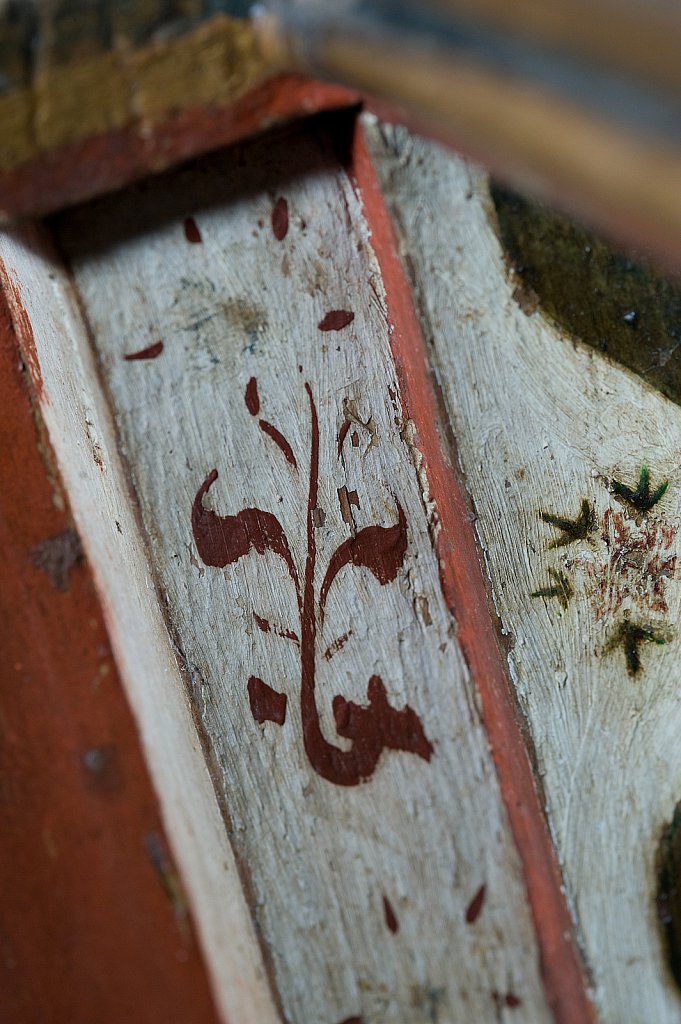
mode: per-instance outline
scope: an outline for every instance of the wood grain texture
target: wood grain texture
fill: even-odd
[[[400,235],[423,325],[478,518],[477,526],[497,607],[508,639],[510,669],[534,746],[548,814],[603,1022],[677,1022],[681,1008],[664,959],[655,905],[655,852],[664,824],[670,820],[681,789],[681,771],[675,738],[679,731],[677,626],[680,598],[677,577],[681,422],[677,408],[624,370],[567,339],[538,314],[526,314],[515,299],[489,215],[490,206],[484,177],[437,147],[411,139],[403,130],[368,126],[372,148]]]
[[[511,1020],[512,1010],[535,1022],[551,1020],[540,982],[537,949],[520,870],[474,692],[442,594],[432,540],[438,529],[409,422],[405,422],[390,351],[384,289],[358,195],[336,149],[346,129],[336,122],[332,139],[318,126],[212,159],[166,178],[161,187],[98,203],[60,219],[56,234],[70,264],[109,395],[177,655],[182,660],[231,839],[286,1018],[297,1023],[362,1019],[367,1024]],[[124,358],[161,342],[164,350],[151,361]]]

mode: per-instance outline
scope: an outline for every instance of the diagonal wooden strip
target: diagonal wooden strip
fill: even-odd
[[[0,222],[48,213],[82,201],[96,195],[117,189],[202,153],[266,130],[277,124],[324,110],[332,110],[356,105],[360,98],[357,92],[341,86],[305,80],[302,76],[277,74],[251,87],[226,107],[210,105],[173,108],[157,114],[151,131],[136,119],[117,128],[110,126],[86,137],[64,142],[50,150],[49,154],[32,154],[20,165],[0,171]],[[7,108],[13,99],[0,97],[0,121],[3,102]],[[5,109],[5,116],[8,120],[16,113]]]
[[[579,1024],[595,1019],[574,938],[573,926],[562,890],[560,873],[542,811],[516,706],[512,696],[496,613],[490,601],[482,571],[473,526],[474,518],[456,462],[456,448],[448,429],[414,305],[414,300],[399,256],[399,244],[387,210],[374,158],[387,183],[387,162],[379,128],[368,118],[358,130],[355,144],[353,170],[362,193],[375,249],[386,285],[391,331],[391,342],[406,408],[415,425],[417,443],[441,524],[438,546],[441,585],[458,624],[458,635],[463,653],[482,698],[483,714],[509,818],[522,860],[526,885],[540,946],[543,981],[557,1022]],[[409,199],[421,195],[417,184]],[[365,141],[370,138],[373,158]]]
[[[185,899],[164,840],[156,802],[133,721],[113,661],[89,566],[84,559],[30,387],[30,382],[4,294],[0,294],[0,544],[3,571],[0,592],[0,679],[2,695],[0,898],[2,909],[0,1016],[2,1020],[115,1024],[131,1016],[140,1024],[179,1018],[188,1024],[213,1024],[216,1017]]]

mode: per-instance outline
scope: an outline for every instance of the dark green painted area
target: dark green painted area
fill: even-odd
[[[569,579],[561,572],[549,567],[548,574],[552,581],[552,585],[536,590],[529,595],[533,598],[556,598],[564,611],[568,608],[569,602],[574,595],[574,591]]]
[[[666,827],[659,844],[657,856],[657,877],[658,881],[656,897],[658,915],[664,934],[668,962],[675,981],[681,988],[681,802],[676,806],[671,823]]]
[[[625,654],[628,674],[632,676],[637,675],[641,670],[640,648],[643,644],[650,643],[661,645],[667,643],[667,637],[650,625],[633,623],[626,619],[619,627],[609,646],[610,651],[621,647]]]
[[[548,547],[553,548],[560,548],[578,540],[586,539],[588,535],[596,529],[596,518],[593,506],[587,499],[582,499],[578,516],[574,520],[544,511],[539,512],[540,519],[545,523],[554,527],[560,531],[559,536],[554,539]]]
[[[661,498],[667,490],[669,481],[664,481],[655,491],[651,493],[649,472],[647,466],[642,465],[638,483],[635,490],[622,483],[613,479],[610,483],[611,491],[637,512],[644,513],[650,510]]]
[[[681,404],[681,286],[627,255],[615,251],[605,242],[570,220],[535,202],[526,199],[493,183],[490,190],[496,212],[501,240],[508,261],[518,277],[517,299],[524,310],[529,313],[537,306],[570,334],[628,367],[676,403]]]

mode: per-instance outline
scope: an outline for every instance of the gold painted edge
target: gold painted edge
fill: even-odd
[[[171,114],[198,107],[225,107],[235,101],[271,70],[258,45],[251,21],[217,14],[184,35],[135,49],[122,42],[114,50],[39,71],[31,85],[18,88],[0,96],[0,172],[6,173],[66,145],[138,124],[141,136],[151,132],[154,124]]]

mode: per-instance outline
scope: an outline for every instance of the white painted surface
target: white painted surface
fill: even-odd
[[[171,631],[191,679],[191,700],[206,738],[219,792],[226,806],[232,846],[248,881],[249,898],[289,1021],[334,1024],[360,1014],[365,1024],[452,1024],[519,1019],[519,1012],[497,1005],[509,991],[521,998],[520,1019],[539,1024],[551,1019],[541,988],[537,950],[519,867],[471,685],[441,593],[426,510],[401,410],[389,349],[382,283],[372,255],[359,201],[327,143],[293,138],[274,149],[270,142],[237,157],[216,157],[142,191],[65,217],[60,228],[105,380]],[[407,549],[395,578],[382,584],[363,565],[346,565],[333,582],[317,650],[317,699],[326,741],[346,750],[350,742],[337,736],[330,704],[337,694],[365,706],[369,677],[380,674],[393,708],[412,707],[435,751],[430,762],[412,753],[385,749],[371,777],[357,787],[336,786],[315,772],[302,742],[300,705],[301,667],[298,645],[275,631],[301,631],[294,586],[280,556],[254,552],[221,570],[202,563],[189,520],[196,491],[214,467],[220,474],[203,503],[225,517],[256,506],[280,518],[301,581],[305,571],[311,425],[307,381],[319,412],[320,462],[317,594],[334,549],[365,527],[394,527],[400,502],[407,522]],[[285,725],[255,723],[245,687],[253,674],[289,698]],[[125,650],[127,629],[146,629],[147,612],[118,607],[116,631]],[[285,240],[275,240],[269,219],[279,194],[287,197],[291,224]],[[258,425],[260,416],[285,433],[296,456],[297,471]],[[354,321],[340,331],[321,332],[317,325],[330,310],[352,310]],[[162,340],[165,348],[156,359],[129,362],[123,357]],[[243,398],[250,378],[257,378],[261,410],[251,416]],[[338,490],[357,491],[352,528],[343,517]],[[467,925],[466,910],[482,883],[487,891],[479,919]],[[193,215],[203,243],[187,243],[182,220]],[[388,898],[400,925],[395,935],[386,926],[382,898]],[[154,680],[157,636],[150,632],[145,656]],[[166,699],[155,685],[137,699],[142,706]],[[48,400],[63,403],[55,374],[48,383]],[[347,642],[327,661],[323,650],[348,632]],[[338,458],[338,433],[347,416],[353,421]],[[257,628],[255,614],[272,623],[269,634]],[[138,668],[128,655],[123,672],[133,678]],[[76,510],[80,484],[73,479]]]
[[[497,608],[512,644],[509,665],[535,747],[551,826],[605,1024],[676,1024],[681,1018],[681,1002],[664,965],[655,908],[654,857],[660,833],[681,796],[681,719],[678,624],[681,594],[674,560],[679,554],[678,530],[681,512],[681,412],[622,368],[560,336],[539,314],[527,317],[513,300],[498,242],[488,218],[489,201],[484,177],[435,145],[366,122],[371,146],[413,275],[416,298],[475,507]],[[635,487],[642,463],[650,467],[653,488],[668,478],[669,490],[639,526],[607,488],[613,478]],[[649,624],[669,642],[641,646],[642,671],[631,677],[621,647],[609,650],[625,617]],[[540,510],[574,519],[584,497],[594,505],[599,529],[586,540],[552,549],[559,532],[539,518]],[[548,569],[563,572],[575,592],[565,613],[557,600],[529,596],[552,582]],[[666,609],[653,591],[659,579]],[[621,538],[614,535],[617,514]]]

